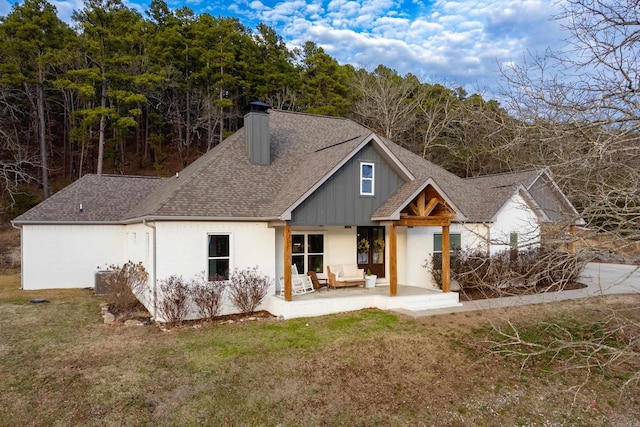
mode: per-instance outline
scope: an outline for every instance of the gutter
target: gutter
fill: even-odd
[[[157,249],[156,238],[156,229],[155,222],[153,225],[147,224],[147,219],[143,219],[142,223],[143,225],[152,229],[153,243],[152,248],[153,252],[152,263],[152,278],[153,300],[153,316],[154,320],[157,320],[157,271],[156,267],[157,263],[157,255],[156,247]]]
[[[18,221],[17,224],[22,225],[125,225],[143,223],[146,221],[193,221],[204,222],[217,221],[240,222],[261,222],[276,221],[280,218],[276,216],[270,217],[211,217],[189,216],[156,216],[152,217],[139,217],[115,221],[75,221],[71,220],[55,221],[40,221],[34,220],[22,221]]]

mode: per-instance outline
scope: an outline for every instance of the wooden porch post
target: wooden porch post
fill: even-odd
[[[569,228],[569,239],[567,247],[570,254],[571,253],[575,253],[575,244],[576,228],[575,224],[571,224]]]
[[[447,226],[442,226],[442,270],[442,292],[450,292],[450,232],[448,224]]]
[[[397,296],[397,239],[396,226],[393,222],[390,227],[389,238],[389,250],[390,272],[390,296],[392,297]]]
[[[283,230],[284,248],[284,295],[285,301],[292,301],[292,253],[291,226],[285,225]]]

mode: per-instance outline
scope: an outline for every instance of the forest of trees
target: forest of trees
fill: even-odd
[[[566,26],[568,46],[565,52],[548,52],[543,57],[532,55],[523,65],[503,71],[502,105],[457,87],[425,82],[413,74],[402,75],[382,64],[371,70],[342,65],[311,41],[291,51],[273,28],[261,24],[250,30],[234,18],[197,15],[187,7],[172,11],[164,0],[153,0],[144,16],[117,0],[85,0],[82,9],[74,12],[71,26],[57,18],[55,7],[45,0],[25,0],[0,20],[0,213],[9,218],[87,173],[172,175],[241,127],[248,102],[259,100],[279,109],[352,118],[397,143],[463,177],[536,167],[547,167],[590,225],[598,225],[626,236],[637,235],[640,224],[640,99],[638,9],[624,0],[564,0],[561,20]]]
[[[72,27],[57,17],[55,7],[45,0],[26,0],[0,21],[0,188],[4,209],[17,204],[19,210],[88,173],[145,174],[171,175],[241,127],[247,104],[257,99],[278,109],[353,118],[385,136],[463,176],[500,171],[506,166],[484,149],[507,137],[502,122],[509,118],[495,101],[485,102],[480,95],[467,96],[463,89],[423,83],[414,75],[401,76],[383,64],[371,71],[342,65],[312,42],[292,51],[272,28],[261,24],[254,30],[244,27],[237,19],[194,14],[188,7],[172,11],[163,0],[153,0],[144,17],[118,0],[85,0],[83,9],[74,12]]]

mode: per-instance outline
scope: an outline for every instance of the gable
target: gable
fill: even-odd
[[[528,189],[529,192],[538,204],[544,211],[551,221],[556,222],[562,222],[568,220],[573,216],[577,216],[575,209],[560,190],[546,173],[542,174],[532,183]]]
[[[387,161],[385,156],[376,149],[373,143],[369,142],[308,197],[293,210],[289,224],[294,225],[372,225],[371,216],[404,182],[393,166]],[[374,194],[370,196],[360,196],[360,162],[365,162],[374,164],[375,175]]]
[[[537,227],[539,223],[548,221],[549,219],[545,212],[527,190],[522,186],[518,186],[512,194],[496,212],[492,219],[493,222],[500,221],[510,217],[516,218],[526,218],[526,221]]]

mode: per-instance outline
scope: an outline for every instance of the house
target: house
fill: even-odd
[[[158,282],[174,274],[188,278],[203,271],[210,276],[226,276],[236,268],[258,267],[260,272],[275,279],[263,308],[283,317],[306,316],[376,306],[383,308],[426,308],[459,304],[456,292],[449,292],[448,274],[443,274],[443,284],[434,284],[425,264],[433,253],[442,253],[443,271],[448,271],[451,246],[480,247],[493,252],[519,244],[539,244],[539,225],[551,221],[572,224],[577,213],[546,171],[531,171],[463,180],[350,120],[259,108],[246,114],[244,127],[173,177],[159,178],[88,174],[12,221],[22,229],[22,289],[36,289],[93,286],[96,272],[111,264],[120,265],[128,261],[142,262],[150,275],[148,294],[142,299],[153,314]],[[376,296],[337,301],[293,297],[291,267],[294,263],[300,272],[312,270],[324,275],[327,265],[353,263],[378,275]],[[415,289],[423,289],[426,296],[416,296]],[[226,305],[225,313],[234,309]]]

